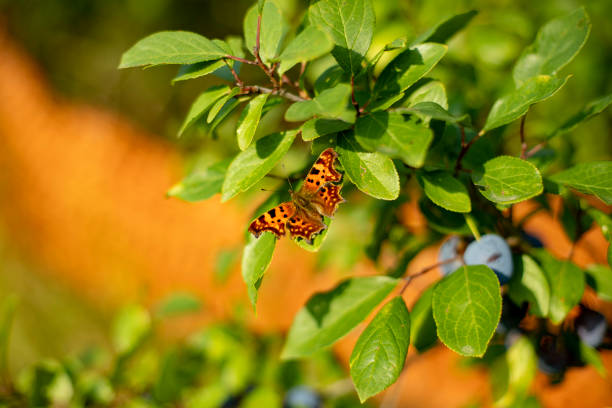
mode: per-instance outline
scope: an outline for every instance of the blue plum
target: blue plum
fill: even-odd
[[[444,241],[439,250],[438,255],[438,262],[444,262],[449,261],[452,259],[456,259],[448,263],[442,264],[440,267],[443,275],[446,276],[453,272],[463,264],[458,254],[459,248],[462,243],[461,238],[457,236],[451,236]]]
[[[474,241],[468,245],[464,254],[464,260],[467,265],[485,265],[492,269],[496,274],[501,284],[507,283],[510,279],[513,273],[513,261],[510,247],[502,237],[496,234],[483,235],[480,240]]]

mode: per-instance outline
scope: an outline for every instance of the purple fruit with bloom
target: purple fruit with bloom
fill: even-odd
[[[501,284],[507,283],[510,279],[513,273],[513,261],[510,247],[502,237],[496,234],[488,234],[481,237],[480,240],[474,241],[468,245],[464,254],[464,260],[467,265],[485,265],[492,269],[496,274]]]

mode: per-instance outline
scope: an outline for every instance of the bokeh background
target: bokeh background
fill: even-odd
[[[224,323],[244,329],[244,341],[254,346],[270,340],[268,359],[278,359],[278,346],[296,311],[314,291],[327,288],[343,276],[376,273],[376,268],[364,255],[373,222],[367,210],[377,205],[353,193],[320,254],[308,253],[287,240],[281,241],[261,290],[257,315],[250,308],[239,270],[240,251],[250,214],[264,199],[266,193],[253,193],[221,205],[218,196],[201,203],[186,203],[164,195],[190,169],[238,152],[233,137],[235,116],[220,128],[218,138],[212,139],[204,125],[177,140],[176,132],[195,95],[221,79],[210,77],[169,85],[177,67],[117,71],[120,55],[141,37],[159,30],[191,30],[215,39],[242,35],[242,17],[252,1],[140,0],[0,0],[0,299],[15,294],[19,300],[9,346],[9,368],[13,376],[42,358],[67,359],[94,345],[112,350],[109,328],[118,310],[127,304],[141,304],[153,310],[170,293],[189,292],[202,300],[201,312],[159,323],[155,348],[164,349],[213,324]],[[413,38],[447,16],[473,9],[481,11],[468,27],[450,42],[449,54],[431,74],[446,84],[451,112],[469,112],[477,123],[481,123],[494,99],[512,84],[510,72],[514,61],[544,22],[585,4],[594,28],[585,47],[564,71],[574,76],[555,97],[533,108],[527,120],[527,138],[541,137],[587,102],[612,91],[612,24],[612,2],[606,0],[486,1],[404,1],[376,0],[377,28],[373,51],[398,37]],[[441,346],[414,360],[398,385],[372,405],[449,407],[491,403],[486,371],[464,367],[459,359]],[[538,377],[535,386],[545,406],[604,406],[612,403],[612,384],[587,367],[570,371],[563,385],[551,386],[545,377]],[[554,143],[561,153],[553,166],[612,158],[612,111],[607,111]],[[359,330],[344,340],[305,376],[302,381],[331,393],[348,393],[343,368]],[[529,221],[528,228],[558,255],[566,254],[571,244],[553,214],[540,214]],[[581,266],[605,261],[605,244],[600,232],[593,228],[579,243],[575,259]],[[418,235],[424,223],[412,200],[402,208],[404,226]],[[287,18],[298,23],[307,4],[303,0],[278,0]],[[414,271],[435,262],[436,247],[425,248],[408,267]],[[283,126],[281,109],[267,114],[258,135]],[[519,150],[514,124],[504,131],[503,149],[512,154]],[[436,275],[416,281],[406,297],[410,303]],[[247,66],[242,72],[248,83],[264,80]],[[310,67],[308,78],[315,78],[325,66],[325,60]],[[295,161],[306,160],[306,146],[298,146]],[[517,218],[529,210],[529,202],[516,210]],[[603,359],[612,373],[612,357],[607,353]],[[610,305],[599,305],[611,320]]]

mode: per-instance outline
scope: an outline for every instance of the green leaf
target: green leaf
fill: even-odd
[[[224,105],[216,116],[212,123],[210,125],[209,130],[209,134],[215,134],[217,128],[238,106],[243,101],[239,98],[230,98]]]
[[[394,383],[400,375],[403,368],[410,341],[410,315],[402,297],[398,296],[388,302],[377,314],[360,336],[352,352],[350,359],[350,373],[361,402],[379,393]]]
[[[269,94],[260,94],[248,102],[241,114],[238,120],[238,124],[236,132],[237,134],[238,147],[243,151],[250,145],[259,123],[262,114],[262,110],[265,104]]]
[[[302,101],[292,104],[287,110],[285,114],[285,120],[290,121],[302,121],[307,120],[314,116],[329,119],[337,119],[349,123],[354,123],[356,115],[355,109],[348,107],[351,91],[350,85],[346,84],[341,84],[325,90],[311,100]]]
[[[499,156],[484,163],[483,168],[472,173],[472,178],[473,182],[480,190],[481,194],[491,201],[500,204],[511,204],[520,202],[536,196],[543,192],[543,187],[542,178],[537,168],[529,162],[515,157],[507,156]]]
[[[470,229],[463,214],[448,211],[434,204],[429,200],[424,198],[419,201],[419,208],[426,219],[429,227],[435,231],[445,234],[455,234],[465,236],[471,236],[472,234]]]
[[[186,129],[194,123],[206,113],[213,105],[219,99],[230,92],[230,88],[225,85],[217,85],[209,88],[205,91],[201,93],[192,105],[178,132],[178,137],[180,137]]]
[[[591,25],[585,9],[581,7],[562,17],[550,21],[539,30],[535,42],[525,49],[514,67],[513,76],[515,83],[519,85],[538,75],[553,75],[571,61],[584,45],[590,33]]]
[[[189,293],[174,293],[162,300],[156,310],[156,316],[164,318],[193,313],[200,311],[202,307],[202,303],[200,299],[194,295]]]
[[[179,68],[177,75],[172,79],[172,84],[176,83],[175,82],[193,79],[204,76],[214,72],[223,67],[226,66],[225,62],[222,60],[217,60],[215,61],[206,61],[193,64],[183,65]]]
[[[551,291],[549,311],[549,318],[554,324],[558,324],[562,322],[568,313],[581,299],[584,291],[585,283],[584,273],[579,267],[568,261],[560,261],[554,258],[550,254],[543,252],[540,258],[542,264],[542,268],[546,275]]]
[[[587,213],[595,222],[601,229],[602,233],[607,240],[612,242],[612,217],[601,211],[594,208],[588,208]]]
[[[252,187],[269,172],[270,172],[290,148],[296,136],[297,131],[288,131],[269,135],[262,138],[235,157],[229,166],[222,188],[222,201],[226,201],[233,197],[240,192],[245,191]]]
[[[293,39],[286,47],[278,58],[279,62],[278,71],[281,75],[298,63],[310,61],[329,53],[335,45],[326,32],[312,26],[308,26]]]
[[[437,171],[433,172],[423,172],[419,173],[419,181],[423,188],[426,195],[431,201],[447,210],[455,212],[466,213],[471,212],[471,203],[469,195],[465,186],[449,172],[445,171]]]
[[[264,407],[269,408],[282,408],[283,405],[281,397],[277,391],[270,386],[259,386],[246,395],[240,404],[240,408],[260,408]]]
[[[612,270],[609,266],[593,264],[589,266],[586,271],[587,275],[586,278],[587,282],[596,292],[599,298],[608,302],[612,301]]]
[[[202,36],[195,33],[183,31],[162,31],[148,36],[138,42],[122,55],[119,68],[127,68],[145,65],[147,66],[165,64],[190,64],[219,59],[228,54],[227,52],[214,42]]]
[[[393,59],[382,71],[375,85],[374,89],[375,95],[395,95],[404,91],[428,73],[441,59],[445,54],[447,50],[447,46],[434,43],[426,43],[411,48],[404,51]]]
[[[439,337],[446,346],[461,355],[481,357],[484,353],[499,321],[501,314],[501,300],[499,280],[491,269],[484,265],[464,265],[453,273],[447,276],[438,283],[434,290],[432,307]]]
[[[131,353],[138,348],[151,331],[151,318],[148,312],[144,307],[135,305],[125,307],[120,310],[114,321],[111,336],[112,342],[118,355],[126,355]]]
[[[318,118],[314,118],[307,121],[301,126],[302,138],[305,141],[311,141],[319,137],[349,129],[352,125],[349,123],[339,120]]]
[[[547,136],[546,140],[549,140],[554,137],[563,134],[570,132],[580,124],[587,121],[600,113],[612,103],[612,93],[601,98],[592,101],[585,105],[582,110],[578,112],[566,121],[557,129]]]
[[[494,103],[488,115],[483,131],[488,131],[509,123],[517,119],[526,114],[530,106],[535,103],[540,102],[554,95],[567,81],[569,77],[562,79],[547,75],[539,75],[525,81],[521,87],[503,96]]]
[[[225,176],[228,167],[230,163],[231,159],[227,159],[203,169],[197,169],[188,175],[180,182],[168,190],[167,195],[172,197],[176,197],[189,202],[195,202],[205,200],[220,192]]]
[[[282,353],[282,358],[288,359],[308,356],[332,344],[345,335],[368,315],[396,286],[398,280],[384,276],[375,276],[373,277],[358,277],[349,279],[342,282],[333,289],[313,295],[297,314],[290,329],[285,346]]]
[[[328,217],[324,217],[324,222],[328,227],[322,231],[314,236],[311,243],[303,239],[297,239],[293,241],[300,247],[310,252],[318,252],[321,246],[325,240],[327,236],[330,226],[332,219]]]
[[[582,163],[554,175],[548,179],[554,182],[569,187],[586,194],[591,194],[596,196],[608,205],[612,205],[612,161],[590,162]]]
[[[257,239],[250,233],[247,239],[247,243],[244,248],[242,259],[242,277],[247,287],[248,295],[254,309],[256,308],[258,290],[261,284],[264,274],[271,262],[276,242],[276,238],[274,234],[266,231]]]
[[[373,197],[385,200],[395,200],[399,195],[400,189],[399,180],[399,176],[392,160],[388,157],[380,153],[371,153],[364,151],[357,141],[352,133],[347,133],[340,136],[337,148],[339,156],[339,160],[349,179],[363,192]]]
[[[413,44],[418,44],[426,42],[439,43],[445,43],[458,32],[462,30],[473,18],[479,12],[476,10],[472,10],[461,14],[458,14],[438,24],[427,31],[413,41]]]
[[[360,72],[362,67],[362,62],[371,44],[375,23],[375,15],[371,0],[355,0],[348,2],[341,0],[319,0],[311,2],[308,12],[309,19],[312,24],[326,31],[332,38],[336,45],[332,51],[333,56],[344,70],[354,75]]]
[[[507,351],[495,361],[491,370],[491,375],[494,401],[496,406],[503,407],[515,407],[518,401],[522,401],[526,396],[537,372],[537,355],[531,342],[525,337],[521,336]]]
[[[411,167],[422,167],[428,148],[433,138],[433,132],[423,124],[418,122],[412,118],[407,118],[398,113],[376,112],[359,118],[356,123],[354,135],[359,144],[368,150],[381,152],[393,158],[399,158]]]
[[[538,317],[545,317],[549,314],[550,292],[550,288],[546,276],[537,263],[532,258],[524,254],[516,258],[514,263],[515,267],[514,273],[509,283],[509,295],[511,300],[516,304],[520,306],[523,302],[527,302],[531,305],[529,311]]]
[[[448,109],[448,100],[445,85],[439,81],[431,81],[428,82],[411,93],[407,100],[407,106],[413,106],[423,102],[433,102],[439,105],[446,110]]]
[[[264,63],[268,64],[276,59],[280,52],[282,43],[288,30],[288,25],[277,5],[272,1],[266,0],[262,12],[260,39],[260,56]],[[258,14],[258,9],[256,5],[248,10],[245,16],[243,27],[246,47],[252,54],[256,44]]]
[[[208,112],[207,119],[206,118],[207,123],[212,123],[223,107],[226,105],[230,98],[232,98],[237,95],[240,91],[240,87],[234,87],[228,94],[222,97],[215,102]]]
[[[579,346],[581,359],[586,363],[594,367],[595,370],[599,373],[601,377],[606,378],[607,376],[607,372],[600,355],[598,350],[583,342],[581,340]]]
[[[433,316],[432,305],[433,294],[435,286],[431,286],[421,294],[411,311],[410,315],[411,319],[410,342],[421,354],[436,344],[438,337],[437,338],[436,324]]]
[[[458,123],[466,126],[470,126],[470,117],[466,114],[458,117],[451,114],[445,109],[437,103],[433,102],[420,102],[408,108],[401,108],[397,111],[404,113],[413,113],[424,119],[434,119],[452,123]]]

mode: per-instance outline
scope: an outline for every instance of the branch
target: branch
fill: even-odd
[[[246,64],[253,65],[258,65],[256,61],[248,60],[247,59],[231,55],[227,54],[229,55],[225,55],[224,58],[229,59],[230,59],[241,62]]]
[[[357,116],[359,116],[361,112],[360,109],[359,105],[355,97],[354,78],[353,74],[351,77],[351,100],[352,104],[355,109],[357,113]]]
[[[303,98],[294,94],[290,93],[283,89],[272,89],[260,86],[255,85],[249,86],[242,87],[241,92],[242,95],[255,94],[268,94],[277,95],[292,101],[295,102],[301,102],[307,100]]]
[[[228,63],[226,59],[224,59],[225,64],[227,65],[231,72],[235,80],[237,85],[241,88],[243,88],[244,84],[233,67],[233,64],[229,63]]]
[[[482,130],[468,142],[466,143],[465,131],[462,125],[461,127],[462,139],[461,145],[462,143],[462,148],[456,162],[454,173],[455,177],[462,169],[461,165],[462,161],[472,145],[481,137],[485,134],[484,130]]]
[[[456,256],[429,266],[424,268],[420,271],[414,274],[408,276],[404,278],[406,282],[400,291],[399,294],[401,297],[413,279],[420,276],[425,274],[439,267],[453,262],[462,258],[459,254]]]
[[[525,122],[527,114],[526,114],[521,118],[520,129],[521,150],[520,158],[522,159],[526,159],[526,155],[527,145],[525,139],[525,134],[524,130]]]
[[[273,75],[274,71],[274,68],[270,68],[266,66],[266,65],[263,61],[260,56],[260,40],[261,26],[262,16],[260,13],[258,16],[257,25],[256,40],[256,44],[253,50],[256,61],[256,65],[260,66],[260,67],[266,74],[269,78],[274,88],[279,88],[280,85]]]

